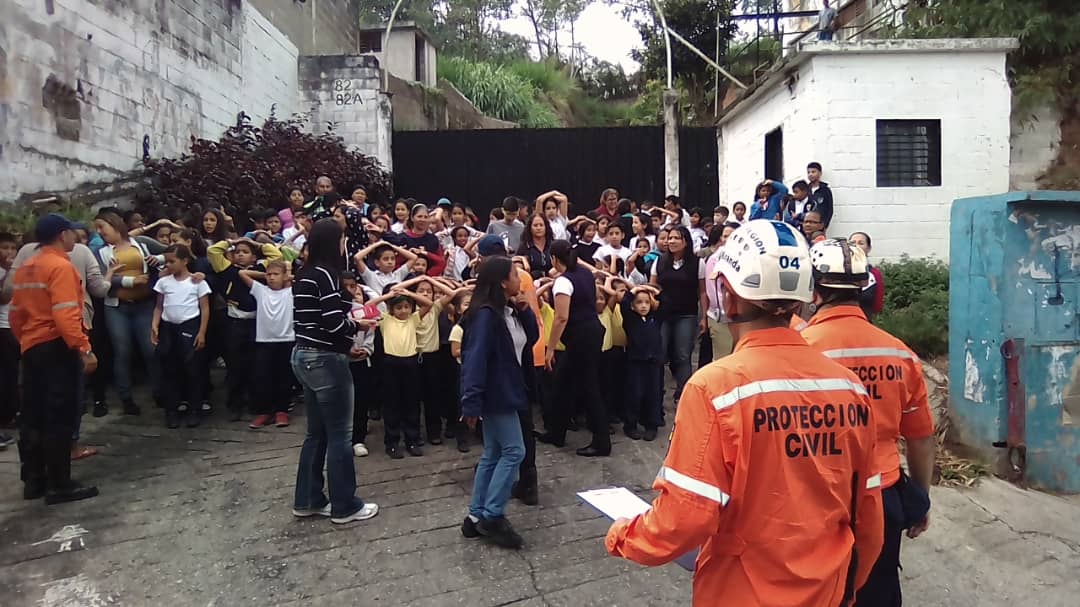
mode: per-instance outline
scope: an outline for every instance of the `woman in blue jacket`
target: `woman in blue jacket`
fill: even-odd
[[[483,452],[476,471],[469,513],[463,522],[462,533],[467,539],[483,536],[500,546],[517,549],[523,545],[523,540],[506,519],[504,511],[525,452],[518,412],[528,409],[523,359],[528,362],[532,347],[539,337],[537,321],[526,302],[519,297],[520,280],[509,258],[498,256],[486,259],[478,268],[477,281],[469,309],[463,320],[461,387],[462,418],[471,429],[483,418]]]

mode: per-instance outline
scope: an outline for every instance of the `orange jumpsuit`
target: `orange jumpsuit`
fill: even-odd
[[[606,536],[608,552],[648,566],[666,563],[700,546],[693,583],[693,606],[838,607],[843,597],[854,544],[859,554],[855,588],[864,583],[881,548],[883,519],[879,476],[874,465],[873,416],[865,389],[854,374],[813,351],[790,327],[754,331],[742,337],[731,355],[698,371],[687,384],[680,401],[668,455],[653,486],[659,493],[650,511],[631,520],[616,521]],[[853,504],[857,509],[855,529],[851,522]]]
[[[868,391],[877,430],[876,465],[882,476],[882,489],[890,487],[900,479],[900,457],[896,441],[902,436],[912,440],[930,437],[934,432],[933,420],[929,408],[927,389],[918,357],[900,340],[868,322],[858,305],[840,305],[820,311],[809,320],[801,334],[807,343],[825,355],[848,368],[858,376]]]

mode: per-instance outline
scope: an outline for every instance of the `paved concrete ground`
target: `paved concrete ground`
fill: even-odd
[[[509,514],[528,544],[517,554],[461,538],[459,532],[478,450],[463,456],[450,446],[428,447],[426,457],[392,461],[378,450],[356,463],[361,496],[381,504],[381,514],[371,521],[336,527],[326,520],[295,520],[290,513],[295,466],[305,422],[299,415],[291,428],[254,430],[218,419],[198,429],[165,430],[155,409],[140,417],[83,418],[85,440],[103,453],[74,465],[78,478],[98,485],[103,495],[93,500],[51,507],[21,501],[15,448],[0,453],[0,605],[7,607],[133,605],[197,606],[350,604],[364,606],[635,606],[690,604],[690,575],[675,565],[650,570],[606,556],[601,540],[609,524],[575,498],[575,490],[621,484],[645,495],[666,449],[666,440],[647,443],[616,437],[614,458],[591,460],[576,458],[571,451],[540,446],[541,505],[534,508],[512,504]],[[971,491],[936,490],[933,527],[926,537],[905,544],[905,585],[908,605],[1075,607],[1080,588],[1080,503],[989,482]],[[587,437],[579,432],[570,441],[580,447]],[[372,443],[379,443],[381,426],[375,423]]]

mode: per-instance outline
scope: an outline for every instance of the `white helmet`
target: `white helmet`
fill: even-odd
[[[775,301],[784,300],[808,303],[812,301],[812,268],[810,262],[808,246],[803,235],[786,223],[762,219],[746,222],[731,234],[726,243],[718,253],[714,271],[709,278],[714,281],[722,273],[732,290],[742,299],[750,301]]]
[[[827,239],[817,243],[810,249],[810,255],[815,283],[820,286],[836,289],[865,289],[868,285],[869,277],[867,257],[862,249],[842,238],[840,239]]]

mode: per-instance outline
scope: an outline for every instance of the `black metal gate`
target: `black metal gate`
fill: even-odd
[[[439,131],[396,131],[393,142],[394,186],[396,195],[431,203],[442,197],[470,205],[485,221],[487,212],[510,194],[530,199],[545,191],[557,188],[567,194],[578,214],[596,208],[602,190],[609,187],[617,188],[622,196],[641,201],[660,201],[664,195],[663,131],[661,127],[620,127],[612,128],[522,129]],[[680,128],[680,185],[684,208],[700,206],[708,211],[717,205],[717,146],[714,128]]]

